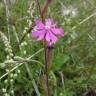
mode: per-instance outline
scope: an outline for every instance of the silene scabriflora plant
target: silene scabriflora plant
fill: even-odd
[[[51,59],[52,61],[52,55],[51,57],[52,53],[52,49],[54,48],[54,44],[58,42],[59,38],[60,37],[64,37],[64,32],[62,28],[58,28],[57,25],[52,19],[48,18],[47,20],[46,18],[44,22],[42,22],[42,21],[38,19],[35,21],[35,25],[32,32],[32,37],[36,39],[38,41],[42,41],[44,45],[45,49],[45,70],[44,75],[46,76],[43,76],[43,78],[45,81],[46,85],[44,89],[45,89],[46,96],[50,96],[49,93],[50,95],[48,80],[48,73],[50,72],[51,64],[52,66],[51,61],[52,63]]]

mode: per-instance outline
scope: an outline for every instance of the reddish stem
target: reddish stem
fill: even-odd
[[[43,18],[45,18],[48,8],[48,7],[52,1],[53,0],[46,0],[42,9],[41,14]]]

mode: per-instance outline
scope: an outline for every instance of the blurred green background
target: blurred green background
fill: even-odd
[[[96,96],[96,0],[54,0],[51,4],[48,9],[47,16],[46,18],[51,18],[55,20],[60,27],[64,28],[65,35],[64,38],[60,39],[58,43],[54,46],[54,53],[52,67],[50,74],[49,80],[51,92],[53,95],[51,96]],[[42,44],[32,39],[31,34],[28,34],[19,47],[20,47],[20,50],[16,51],[17,49],[17,45],[23,35],[27,30],[32,22],[33,23],[36,18],[40,18],[40,17],[37,4],[36,4],[35,0],[0,0],[0,31],[4,34],[0,35],[0,78],[0,96],[44,96],[42,87],[41,87],[39,79],[39,74],[40,76],[41,71],[44,67],[44,52]],[[12,69],[17,66],[20,66],[17,68],[13,71],[3,78],[1,77]],[[40,5],[43,6],[45,0],[40,0]],[[29,61],[25,61],[31,56],[33,56]],[[20,65],[21,63],[25,63],[21,65]],[[13,55],[15,56],[13,59]],[[7,43],[8,45],[5,44]],[[40,52],[37,51],[39,50]]]

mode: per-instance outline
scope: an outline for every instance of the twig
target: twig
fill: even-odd
[[[44,5],[41,11],[41,17],[45,18],[47,11],[49,6],[52,1],[53,0],[46,0]]]
[[[19,65],[15,67],[11,70],[0,77],[0,80],[7,76],[10,72],[12,72],[22,65],[24,64],[22,63],[20,64]]]
[[[24,64],[22,63],[16,66],[8,72],[1,76],[0,79],[0,80],[7,76],[10,72],[12,72],[22,65]],[[31,56],[26,59],[29,60],[33,57],[39,53],[43,51],[42,49],[41,51],[37,51],[36,53]]]
[[[96,15],[96,12],[92,14],[80,22],[75,26],[72,27],[72,30],[76,29],[76,28],[87,21],[91,18]]]
[[[34,54],[27,59],[30,59],[34,56],[43,51],[44,51],[44,48],[42,48]]]

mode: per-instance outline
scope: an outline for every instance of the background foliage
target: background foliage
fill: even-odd
[[[57,20],[58,25],[64,28],[65,34],[65,38],[61,39],[59,43],[55,45],[54,51],[54,55],[53,64],[50,74],[50,88],[54,91],[51,91],[55,94],[52,96],[96,96],[96,41],[96,0],[53,0],[53,1],[48,10],[47,17],[48,18],[53,18],[56,22]],[[0,94],[6,96],[39,96],[39,95],[43,96],[43,90],[40,84],[39,77],[41,73],[41,71],[44,67],[44,52],[42,44],[39,42],[34,41],[31,37],[31,34],[28,34],[21,44],[20,47],[20,51],[19,49],[16,53],[17,48],[16,45],[29,27],[32,22],[33,24],[35,19],[40,17],[39,12],[37,8],[36,2],[33,0],[0,0],[0,29],[4,34],[0,36],[0,90]],[[13,71],[3,78],[1,77],[8,72],[9,72],[9,70],[13,69],[17,66],[20,66]],[[40,0],[41,7],[43,5],[44,1],[45,0]],[[11,56],[15,55],[15,57],[14,58]],[[6,36],[8,40],[5,38]],[[29,57],[32,56],[32,58]]]

